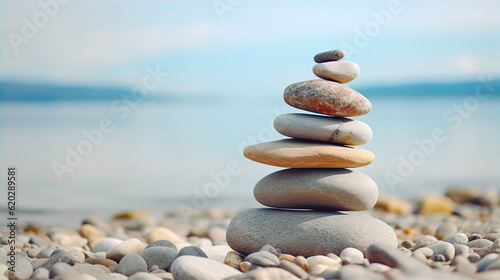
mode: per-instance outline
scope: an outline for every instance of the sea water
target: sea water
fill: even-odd
[[[39,213],[65,213],[69,219],[75,213],[94,213],[119,211],[133,209],[146,209],[159,213],[179,209],[203,210],[212,207],[245,207],[258,205],[253,198],[253,187],[258,180],[270,173],[282,169],[250,161],[243,156],[242,149],[248,145],[285,138],[276,132],[271,124],[277,115],[285,113],[304,113],[285,104],[281,96],[255,99],[241,97],[205,99],[191,98],[173,101],[144,100],[127,113],[112,108],[113,100],[74,102],[0,102],[0,143],[2,178],[8,165],[18,167],[18,209],[26,214],[27,219],[35,219]],[[361,147],[370,150],[377,156],[373,164],[356,169],[374,178],[381,193],[414,199],[426,193],[443,193],[449,186],[467,186],[480,188],[499,187],[500,156],[499,151],[500,136],[498,96],[472,103],[466,96],[370,97],[373,107],[369,114],[355,118],[367,123],[373,129],[373,140]],[[456,109],[469,101],[465,111]],[[5,209],[5,199],[1,200],[0,207]],[[102,122],[107,123],[107,130],[101,127]],[[434,140],[437,130],[440,137]]]

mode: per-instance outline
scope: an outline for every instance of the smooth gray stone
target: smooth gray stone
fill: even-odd
[[[443,241],[446,242],[453,244],[465,244],[468,242],[468,238],[466,234],[464,233],[456,233],[445,238]]]
[[[294,263],[286,260],[281,260],[280,264],[277,266],[287,271],[304,280],[308,278],[308,273],[301,268],[301,267]]]
[[[493,242],[489,240],[485,239],[477,239],[472,241],[471,241],[466,244],[468,247],[473,248],[483,248],[487,247],[488,248],[492,246],[493,244]]]
[[[51,255],[49,259],[43,264],[40,267],[44,268],[50,271],[53,265],[57,263],[65,263],[71,266],[75,264],[74,260],[73,259],[70,254],[65,251],[58,249],[56,249]]]
[[[193,256],[184,255],[179,257],[172,263],[171,268],[171,272],[175,279],[191,280],[208,279],[224,279],[233,276],[241,274],[241,272],[229,266],[211,259]]]
[[[250,254],[246,257],[245,257],[244,261],[247,261],[253,264],[259,265],[262,266],[275,266],[279,265],[280,261],[278,257],[270,252],[268,251],[261,251]]]
[[[49,270],[49,278],[52,279],[59,275],[66,274],[76,273],[76,272],[73,268],[73,267],[66,263],[62,262],[63,263],[57,263],[53,264],[51,268]]]
[[[187,247],[183,247],[179,252],[178,256],[188,255],[201,257],[208,258],[208,257],[203,250],[202,251],[199,247],[193,246],[185,246]]]
[[[28,259],[23,257],[23,258],[16,259],[15,270],[14,268],[15,271],[13,272],[9,270],[7,272],[9,279],[28,279],[33,272],[33,268],[29,260]]]
[[[7,250],[3,248],[0,247],[0,264],[5,264],[7,260]]]
[[[432,269],[427,265],[412,257],[400,252],[395,248],[384,244],[379,243],[375,243],[368,247],[367,254],[367,259],[372,263],[379,263],[384,264],[392,268],[396,268],[400,270],[404,273],[410,275],[414,274],[425,275],[432,275]]]
[[[147,249],[151,247],[160,246],[169,247],[173,249],[177,250],[177,249],[176,245],[172,242],[168,240],[158,240],[151,243],[147,246],[144,248]]]
[[[43,246],[49,246],[50,244],[50,243],[43,239],[37,236],[31,236],[30,240],[29,241],[30,244],[34,244],[40,247]]]
[[[163,246],[156,246],[143,250],[139,255],[145,260],[148,269],[154,265],[158,265],[159,269],[167,270],[178,255],[177,249],[172,248]]]
[[[30,279],[49,279],[49,270],[48,270],[44,268],[39,268],[35,270],[34,270],[30,277]]]
[[[381,274],[378,274],[374,272],[370,271],[364,267],[360,265],[352,264],[347,264],[349,265],[345,265],[340,268],[339,273],[340,279],[351,279],[355,280],[360,279],[378,279],[383,280],[387,279]]]
[[[304,209],[359,211],[370,209],[375,205],[378,197],[378,189],[375,182],[368,176],[360,172],[347,169],[338,169],[324,168],[318,169],[306,168],[302,169],[298,168],[291,168],[278,171],[266,176],[257,183],[254,189],[254,195],[257,201],[262,204],[267,206],[281,208]]]
[[[72,267],[77,273],[84,274],[92,275],[105,274],[110,274],[111,272],[108,268],[102,265],[94,265],[87,263],[82,263],[80,264],[76,264]]]
[[[147,265],[144,259],[140,256],[136,254],[131,254],[124,256],[120,261],[118,267],[118,272],[129,277],[135,273],[140,272],[147,272]]]
[[[243,211],[234,216],[228,227],[226,236],[228,244],[235,251],[243,255],[248,255],[259,250],[263,245],[268,244],[276,248],[280,248],[283,253],[307,257],[317,255],[325,255],[332,253],[339,255],[344,248],[353,247],[365,252],[369,245],[375,242],[380,242],[396,249],[397,243],[397,238],[392,228],[383,222],[371,217],[354,213],[288,210],[261,208],[256,208]]]
[[[317,63],[319,63],[331,61],[337,61],[341,59],[345,56],[345,51],[344,51],[340,49],[337,49],[329,51],[319,53],[314,56],[314,61]]]
[[[297,138],[331,143],[345,145],[362,145],[367,143],[371,140],[373,133],[370,127],[366,124],[360,121],[339,117],[293,113],[291,114],[284,114],[275,118],[274,123],[275,128],[281,135]]]
[[[485,270],[487,266],[494,262],[494,260],[498,258],[499,256],[499,254],[494,253],[490,253],[474,264],[477,266],[478,272],[481,272]]]
[[[265,268],[261,267],[257,267],[246,273],[233,276],[229,277],[223,280],[278,280],[276,279],[285,280],[301,280],[290,272],[280,268],[276,267],[267,267]]]
[[[315,65],[312,70],[315,75],[320,78],[340,83],[347,83],[355,79],[359,75],[360,71],[360,67],[356,63],[349,61],[333,61],[329,62],[320,63]]]
[[[454,258],[455,254],[455,247],[450,243],[449,243],[441,241],[439,242],[425,247],[430,249],[434,252],[433,256],[434,255],[442,254],[445,258],[446,262]]]
[[[129,280],[163,280],[160,277],[150,273],[146,272],[138,272],[132,275],[132,276],[127,279]]]

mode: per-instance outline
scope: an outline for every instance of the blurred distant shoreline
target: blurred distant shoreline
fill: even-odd
[[[130,90],[124,87],[102,86],[59,85],[55,84],[29,83],[6,81],[0,83],[0,102],[49,102],[72,101],[101,101],[118,99],[131,94]],[[455,97],[475,94],[476,88],[483,82],[477,81],[468,81],[466,82],[442,83],[426,83],[363,87],[355,89],[368,98],[392,98],[396,97],[413,98],[420,98],[443,97],[450,96]],[[208,94],[186,95],[166,92],[162,94],[155,94],[148,97],[148,101],[179,102],[183,102],[195,100],[205,102],[211,100],[216,102],[221,96]],[[500,80],[484,81],[483,86],[495,88],[491,93],[495,96],[500,96]]]

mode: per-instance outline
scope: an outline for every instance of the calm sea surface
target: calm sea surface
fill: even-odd
[[[112,105],[114,101],[80,102],[0,103],[0,159],[2,171],[1,208],[5,208],[5,173],[7,166],[17,166],[19,183],[18,192],[18,208],[28,221],[42,219],[39,213],[57,213],[73,220],[75,213],[101,213],[140,208],[159,213],[181,207],[199,209],[213,207],[248,207],[256,205],[252,190],[255,183],[267,174],[280,169],[248,161],[242,154],[241,149],[251,144],[284,138],[273,130],[272,121],[277,114],[301,112],[288,106],[279,98],[263,100],[247,100],[236,98],[231,100],[199,101],[195,99],[173,102],[143,102],[134,108],[122,103]],[[438,97],[370,98],[374,108],[369,114],[356,118],[370,125],[374,133],[372,141],[362,147],[374,152],[377,160],[371,165],[357,169],[370,176],[377,182],[380,192],[410,198],[427,193],[442,193],[448,186],[461,185],[483,188],[499,187],[499,152],[500,134],[498,97],[479,101],[460,97]]]

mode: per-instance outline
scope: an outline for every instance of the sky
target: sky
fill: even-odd
[[[141,82],[147,66],[169,73],[169,82],[162,85],[161,94],[218,94],[230,97],[239,94],[265,95],[282,89],[292,82],[315,78],[311,70],[314,65],[312,58],[318,52],[339,48],[346,50],[346,60],[355,61],[361,68],[361,75],[352,83],[353,87],[430,82],[476,81],[478,76],[491,75],[498,78],[500,55],[500,1],[255,1],[74,1],[64,0],[17,1],[1,0],[0,5],[0,76],[2,81],[12,81],[88,85],[106,85],[131,87]]]

